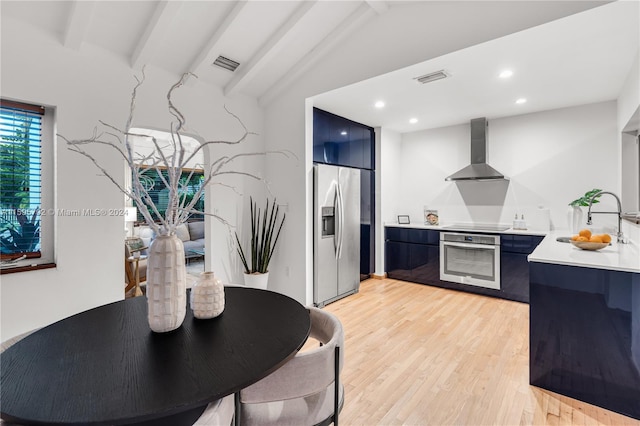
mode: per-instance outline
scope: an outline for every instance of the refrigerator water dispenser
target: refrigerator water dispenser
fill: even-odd
[[[331,237],[335,235],[335,207],[321,207],[322,217],[322,237]]]

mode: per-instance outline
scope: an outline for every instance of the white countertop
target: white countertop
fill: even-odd
[[[458,229],[453,225],[428,225],[416,223],[417,224],[400,224],[393,222],[389,223],[385,223],[384,226],[389,227],[412,228],[417,229],[428,229],[440,231],[469,232],[495,234],[513,234],[530,235],[543,236],[547,235],[550,231],[531,230],[532,229],[523,230],[510,228],[503,231],[496,231],[476,230],[472,231],[468,229]]]
[[[611,245],[600,250],[596,251],[592,251],[582,250],[569,243],[565,243],[556,241],[556,237],[569,237],[573,234],[568,231],[551,231],[538,246],[528,257],[529,262],[534,262],[545,263],[601,269],[640,273],[640,251],[638,246],[633,240],[627,244],[618,244],[613,236],[614,240]]]

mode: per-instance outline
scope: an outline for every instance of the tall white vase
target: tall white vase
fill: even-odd
[[[183,242],[174,235],[162,235],[154,239],[149,249],[147,268],[148,321],[151,329],[155,332],[166,332],[176,329],[181,326],[186,314],[186,272]]]
[[[569,206],[567,214],[568,228],[576,235],[583,226],[583,212],[581,207],[577,206]]]
[[[262,289],[266,290],[267,289],[269,273],[259,274],[258,273],[254,274],[248,274],[244,273],[245,286],[255,288]]]

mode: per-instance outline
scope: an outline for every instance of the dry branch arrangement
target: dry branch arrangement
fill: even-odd
[[[172,101],[173,92],[182,86],[189,76],[196,77],[193,73],[185,73],[169,90],[166,97],[169,112],[175,119],[170,126],[171,139],[168,146],[161,146],[160,142],[153,136],[132,132],[138,90],[145,81],[145,72],[143,67],[141,78],[136,76],[136,83],[132,91],[128,117],[123,129],[99,120],[101,131],[96,125],[92,137],[85,139],[71,140],[59,134],[57,135],[67,143],[69,149],[86,157],[123,193],[136,203],[140,212],[150,227],[159,235],[169,235],[175,232],[177,226],[187,221],[191,214],[206,214],[214,217],[228,225],[224,218],[195,209],[196,203],[202,198],[206,186],[213,183],[224,185],[218,178],[227,175],[243,175],[263,182],[261,177],[249,172],[233,170],[229,167],[236,160],[243,157],[279,154],[287,157],[294,156],[290,151],[271,151],[240,153],[215,159],[204,173],[204,180],[192,198],[180,197],[180,193],[188,186],[194,172],[193,168],[186,181],[182,176],[183,170],[196,154],[209,145],[238,145],[255,133],[248,131],[241,119],[226,108],[227,113],[234,117],[244,131],[238,139],[232,141],[218,140],[208,140],[202,143],[192,152],[188,152],[183,141],[183,130],[186,123],[185,117]],[[85,147],[92,145],[104,145],[117,151],[124,159],[132,171],[132,187],[129,189],[120,184]],[[154,168],[168,192],[168,205],[163,216],[150,196],[150,190],[144,183],[144,172]],[[151,141],[153,148],[151,153],[143,155],[135,151],[133,138],[145,138]],[[166,170],[165,176],[160,170]]]

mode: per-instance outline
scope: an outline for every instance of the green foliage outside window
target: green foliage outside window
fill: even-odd
[[[140,172],[140,180],[147,190],[160,215],[164,216],[167,208],[168,198],[168,190],[155,169],[149,168]],[[203,171],[197,171],[184,170],[181,175],[180,182],[180,202],[184,205],[188,205],[203,184],[205,179]],[[204,212],[204,195],[194,204],[194,209]],[[203,214],[192,214],[190,219],[203,219]],[[138,222],[145,222],[139,209],[138,209]],[[161,170],[162,175],[167,180],[168,174],[166,170]],[[152,209],[149,209],[154,219],[158,220]]]
[[[10,258],[23,253],[32,253],[39,250],[40,238],[40,223],[39,219],[40,199],[40,116],[31,116],[27,113],[18,109],[2,107],[0,117],[0,252]]]

